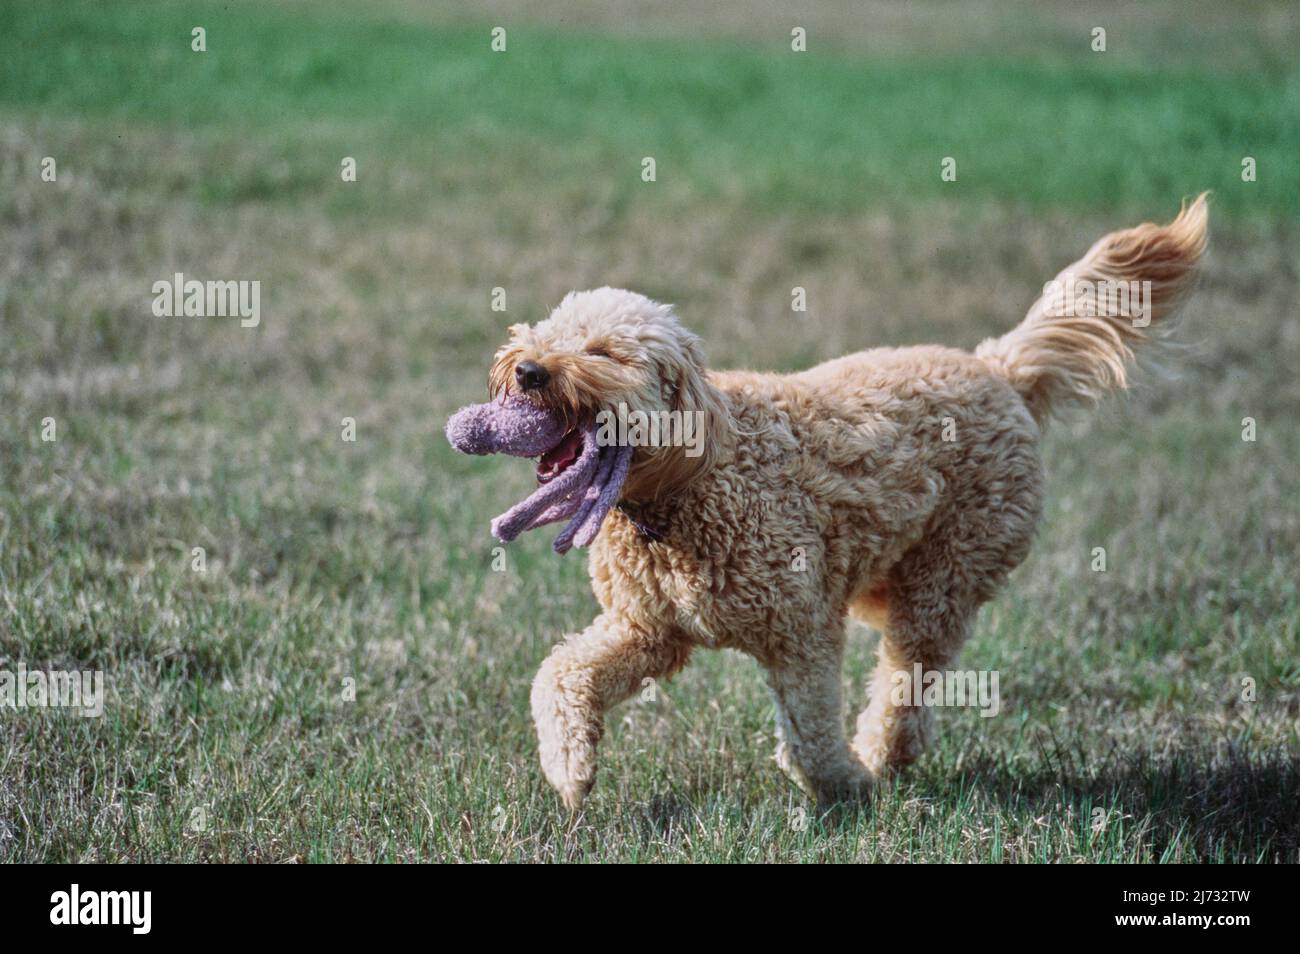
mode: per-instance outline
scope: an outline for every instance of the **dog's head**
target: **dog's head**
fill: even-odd
[[[548,495],[552,509],[523,517],[519,530],[538,525],[540,517],[582,519],[581,504],[585,496],[614,504],[621,498],[644,500],[675,492],[713,464],[726,410],[719,393],[707,381],[698,339],[675,318],[670,307],[629,291],[603,288],[568,294],[548,318],[534,325],[516,324],[509,329],[511,338],[496,354],[488,379],[496,405],[546,417],[553,426],[530,431],[560,437],[540,455],[537,473],[542,484],[564,481],[565,493]],[[495,439],[489,449],[534,456],[536,441],[525,450],[514,450]],[[447,434],[460,449],[476,452],[468,442],[458,439],[450,426]],[[578,531],[579,546],[595,534]],[[585,469],[591,474],[580,479],[568,471]],[[589,507],[587,524],[600,522]],[[477,412],[475,428],[488,418]],[[503,515],[507,532],[515,526]],[[576,500],[579,509],[565,507]]]

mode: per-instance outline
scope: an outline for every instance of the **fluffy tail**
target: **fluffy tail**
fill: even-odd
[[[1056,276],[1017,327],[1003,337],[985,340],[974,352],[1008,379],[1025,401],[1036,420],[1042,423],[1051,411],[1065,405],[1089,405],[1098,402],[1109,390],[1126,388],[1133,347],[1147,341],[1176,308],[1191,279],[1206,244],[1207,216],[1206,193],[1201,194],[1166,227],[1148,223],[1102,237],[1083,257]]]

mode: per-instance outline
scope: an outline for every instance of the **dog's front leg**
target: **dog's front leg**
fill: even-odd
[[[670,630],[661,630],[604,613],[580,634],[568,636],[545,660],[532,684],[531,707],[539,742],[539,753],[543,772],[570,810],[579,808],[595,781],[597,744],[603,731],[603,715],[607,710],[636,691],[645,679],[669,676],[685,665],[691,646]]]

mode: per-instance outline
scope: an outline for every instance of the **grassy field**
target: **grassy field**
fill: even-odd
[[[441,3],[0,3],[0,668],[103,669],[110,683],[104,718],[0,708],[0,859],[11,860],[1300,861],[1299,363],[1295,21],[1286,4],[1061,4],[833,4],[808,18],[809,52],[790,52],[791,18],[776,6],[605,3],[534,4],[495,0],[470,14]],[[968,347],[1015,324],[1045,280],[1107,230],[1173,215],[1181,197],[1213,188],[1212,250],[1167,375],[1048,435],[1051,502],[1035,552],[981,617],[964,665],[1001,672],[1002,714],[942,710],[937,747],[869,805],[816,813],[772,763],[772,711],[756,664],[736,654],[702,654],[651,703],[634,701],[611,713],[597,789],[580,818],[570,819],[540,777],[527,707],[528,682],[550,645],[595,614],[581,554],[555,557],[546,532],[510,545],[504,572],[493,571],[488,519],[527,492],[532,472],[522,462],[455,456],[440,433],[449,412],[484,395],[486,365],[508,322],[539,319],[570,288],[614,283],[674,302],[716,365],[789,369],[867,346],[937,341]],[[262,319],[153,317],[151,284],[180,270],[188,277],[260,280]],[[860,703],[876,636],[864,628],[852,636],[845,695]],[[809,312],[791,317],[791,287],[808,288]],[[1108,26],[1108,52],[1089,50],[1091,26]],[[205,26],[208,52],[190,51],[191,27]],[[508,28],[507,52],[489,50],[494,25]],[[342,157],[357,158],[357,182],[340,180]],[[496,286],[508,290],[506,315],[488,307]],[[942,157],[957,158],[957,181],[939,179]],[[657,182],[640,180],[642,157],[657,159]],[[1107,548],[1107,572],[1089,569],[1095,546]],[[1241,181],[1244,156],[1257,159],[1257,181]],[[57,160],[57,181],[41,181],[45,156]]]

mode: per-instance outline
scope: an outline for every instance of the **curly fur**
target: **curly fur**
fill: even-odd
[[[630,292],[606,288],[568,295],[545,322],[512,328],[512,341],[498,353],[491,376],[494,391],[509,390],[515,362],[526,359],[545,364],[552,378],[538,399],[576,419],[624,401],[634,408],[704,410],[708,427],[704,454],[691,460],[678,448],[637,448],[620,509],[611,512],[589,552],[589,571],[602,612],[587,628],[558,644],[535,676],[531,697],[543,772],[570,808],[578,808],[596,780],[596,749],[606,711],[650,680],[672,676],[699,647],[740,649],[762,663],[776,704],[777,763],[814,798],[831,800],[863,793],[880,774],[915,760],[931,732],[926,708],[892,705],[889,690],[893,673],[945,668],[954,662],[980,605],[990,599],[1027,553],[1044,501],[1039,428],[1053,407],[1092,401],[1125,383],[1131,348],[1146,336],[1122,317],[1060,317],[1058,303],[1040,298],[1017,329],[970,352],[938,346],[878,349],[841,357],[795,375],[706,371],[698,342],[665,306]],[[1152,321],[1166,320],[1204,248],[1207,215],[1203,195],[1168,226],[1143,225],[1105,237],[1071,268],[1080,275],[1152,282]],[[840,679],[847,617],[851,615],[882,629],[879,661],[852,738],[845,731]]]

